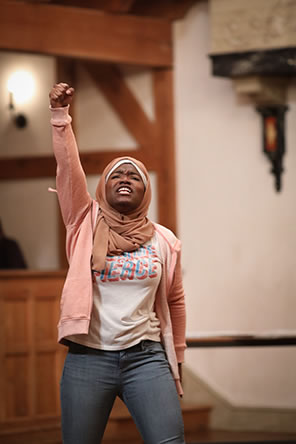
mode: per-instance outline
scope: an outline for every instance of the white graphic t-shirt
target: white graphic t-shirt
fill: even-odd
[[[71,340],[95,348],[107,350],[120,350],[132,346],[145,339],[160,341],[160,325],[154,310],[155,295],[160,281],[162,269],[161,262],[158,252],[157,238],[154,234],[153,238],[134,252],[126,252],[118,256],[107,256],[105,269],[100,272],[93,271],[93,289],[94,301],[90,326],[88,335],[78,335],[67,337]]]

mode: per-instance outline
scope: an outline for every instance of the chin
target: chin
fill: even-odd
[[[122,204],[117,205],[117,207],[115,208],[118,212],[122,214],[127,215],[133,212],[136,208],[132,207],[129,205],[125,205],[121,203]]]

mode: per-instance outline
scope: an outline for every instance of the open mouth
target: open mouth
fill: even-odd
[[[124,186],[122,186],[118,188],[117,193],[119,193],[121,195],[128,195],[132,193],[132,189],[130,187]]]

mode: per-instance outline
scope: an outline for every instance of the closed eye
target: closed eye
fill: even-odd
[[[142,181],[141,180],[139,176],[135,174],[132,174],[128,177],[132,180],[138,181]],[[116,174],[112,174],[110,178],[113,179],[117,179],[121,177],[123,175],[119,173],[114,173]]]

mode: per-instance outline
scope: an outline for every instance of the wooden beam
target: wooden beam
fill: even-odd
[[[188,11],[198,0],[148,0],[136,0],[136,1],[131,9],[131,13],[138,15],[143,15],[153,17],[161,17],[172,21],[175,20],[182,19]]]
[[[171,25],[166,20],[126,15],[105,14],[94,10],[44,4],[38,4],[22,3],[15,1],[2,0],[0,4],[0,49],[15,50],[93,60],[151,66],[172,66],[172,40]]]
[[[116,13],[127,13],[130,9],[135,1],[136,0],[96,0],[100,3],[102,3],[102,6],[105,11]]]
[[[35,178],[50,177],[54,177],[56,173],[56,162],[53,156],[47,155],[49,156],[30,156],[10,158],[4,158],[0,159],[0,180],[9,180],[22,179]]]
[[[52,177],[56,177],[56,162],[54,156],[48,155],[49,156],[44,156],[5,158],[0,159],[0,180],[5,180],[26,179],[33,178]],[[157,161],[151,154],[151,150],[134,150],[130,149],[120,150],[114,150],[114,148],[102,151],[88,152],[81,152],[80,156],[83,167],[86,174],[101,174],[107,163],[117,157],[126,156],[130,156],[135,157],[143,162],[149,170],[156,170],[157,166]]]
[[[155,140],[155,123],[149,120],[138,101],[126,83],[122,74],[119,69],[114,66],[101,65],[92,63],[82,63],[91,76],[94,82],[115,110],[126,127],[136,140],[141,147],[152,146]]]
[[[176,168],[175,164],[174,119],[173,81],[173,71],[169,69],[154,70],[154,86],[155,110],[157,126],[157,130],[158,176],[158,219],[160,223],[168,227],[175,233],[177,233],[176,206]]]
[[[121,13],[127,13],[132,6],[135,0],[77,0],[51,0],[54,5],[57,4],[68,6],[73,6],[77,7],[90,8],[99,10],[103,10],[104,12]],[[49,2],[50,0],[44,0]],[[39,1],[41,0],[36,0]]]

